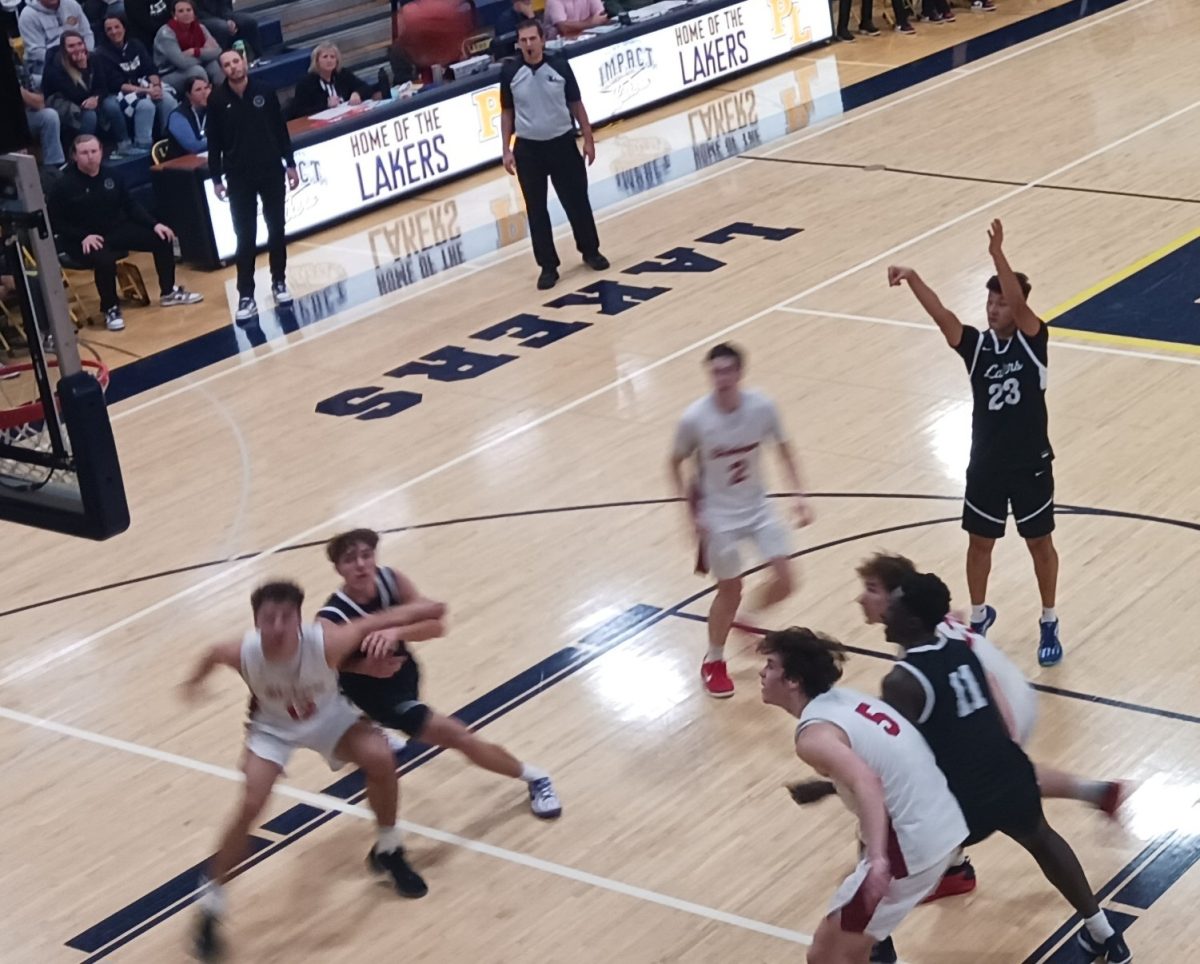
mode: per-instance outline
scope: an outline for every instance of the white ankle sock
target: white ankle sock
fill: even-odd
[[[721,661],[725,661],[724,647],[718,647],[710,646],[705,657],[705,662]]]
[[[204,883],[202,892],[198,900],[199,907],[205,912],[214,916],[222,916],[225,911],[225,896],[223,886],[210,880]]]
[[[526,782],[529,783],[542,779],[548,778],[549,774],[545,771],[537,767],[523,763],[520,778]]]
[[[1090,936],[1098,942],[1104,942],[1116,932],[1106,917],[1104,910],[1100,910],[1097,914],[1084,920],[1084,924]]]
[[[986,603],[983,604],[975,605],[972,606],[970,618],[972,622],[980,622],[986,617]]]
[[[1044,607],[1041,618],[1041,622],[1044,623],[1056,622],[1058,618],[1055,607],[1050,607],[1048,608]]]
[[[390,853],[402,848],[402,837],[400,829],[394,826],[387,827],[378,826],[378,838],[375,847],[376,853]]]

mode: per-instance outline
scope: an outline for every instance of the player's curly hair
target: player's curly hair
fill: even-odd
[[[354,546],[362,544],[373,550],[377,547],[379,540],[379,535],[376,531],[365,528],[358,528],[337,535],[330,539],[326,546],[326,555],[330,562],[336,565],[345,553]]]
[[[305,595],[303,589],[295,582],[279,580],[262,584],[253,591],[250,601],[253,613],[256,617],[260,609],[265,603],[275,603],[292,604],[298,609],[302,608]]]
[[[779,655],[786,678],[799,683],[810,700],[830,690],[843,674],[843,665],[847,655],[843,644],[831,637],[804,627],[791,627],[783,630],[768,632],[757,647],[759,653],[766,655]]]

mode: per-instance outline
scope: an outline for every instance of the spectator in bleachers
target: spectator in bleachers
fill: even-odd
[[[154,67],[149,53],[141,42],[128,36],[124,21],[117,17],[107,17],[103,24],[104,36],[97,45],[96,56],[107,60],[106,71],[110,95],[115,96],[125,118],[127,133],[132,131],[134,150],[148,152],[152,146],[156,127],[161,131],[165,128],[166,120],[178,105],[172,92],[164,87]]]
[[[125,18],[130,30],[149,50],[153,50],[155,40],[158,32],[171,17],[170,0],[125,0]]]
[[[195,9],[191,0],[173,0],[173,17],[159,30],[154,42],[154,58],[164,83],[178,90],[188,77],[205,74],[214,85],[223,82],[224,77],[219,64],[221,49],[212,35],[196,18]]]
[[[80,0],[82,6],[96,35],[98,44],[103,30],[103,22],[107,17],[114,16],[126,19],[124,0]]]
[[[46,65],[42,88],[47,104],[58,113],[61,125],[71,139],[81,134],[95,134],[102,129],[118,143],[118,153],[130,149],[129,136],[124,117],[115,97],[111,95],[106,63],[102,58],[95,58],[90,54],[80,33],[74,30],[64,30],[59,47]]]
[[[27,121],[30,133],[40,142],[41,162],[44,167],[55,169],[60,168],[66,163],[61,138],[61,124],[58,114],[47,105],[43,94],[34,90],[23,64],[17,61],[15,51],[12,51],[17,78],[26,112]]]
[[[168,143],[168,159],[207,151],[206,125],[207,119],[207,106],[212,87],[206,78],[192,77],[185,82],[183,103],[173,112],[168,120],[166,131]]]
[[[247,58],[252,61],[262,54],[257,22],[254,15],[235,12],[232,0],[196,0],[197,12],[202,24],[209,30],[223,50],[231,50],[235,41],[242,40],[248,48]]]
[[[109,331],[121,331],[124,327],[116,286],[116,269],[119,251],[152,251],[160,289],[160,303],[163,307],[198,303],[203,297],[175,284],[174,233],[170,227],[155,220],[125,189],[120,180],[101,173],[102,149],[94,135],[82,135],[75,140],[73,150],[74,164],[69,165],[50,193],[48,201],[52,225],[66,255],[93,268],[96,287]]]
[[[510,34],[515,35],[518,24],[526,20],[535,18],[534,6],[532,0],[513,0],[498,16],[495,24],[496,36],[499,38]]]
[[[546,0],[544,19],[548,37],[577,35],[585,31],[590,27],[605,24],[609,19],[601,0]]]
[[[341,68],[339,47],[332,43],[321,43],[312,52],[309,71],[296,83],[291,113],[293,117],[305,117],[342,104],[358,104],[367,99],[377,98],[381,95],[349,70]]]
[[[24,47],[24,57],[31,81],[35,89],[40,88],[46,63],[55,47],[59,45],[64,31],[72,30],[82,37],[88,50],[94,49],[94,37],[91,26],[77,0],[30,0],[18,18],[19,31]]]

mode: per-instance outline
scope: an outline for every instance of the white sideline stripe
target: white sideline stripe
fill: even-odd
[[[1056,169],[946,221],[749,316],[708,334],[642,367],[556,408],[541,416],[507,431],[403,482],[383,490],[354,506],[285,539],[255,555],[234,563],[206,578],[136,611],[79,640],[16,663],[0,677],[0,688],[18,680],[43,671],[81,650],[121,629],[204,589],[224,582],[227,578],[296,543],[302,542],[344,520],[360,516],[367,509],[429,479],[437,476],[477,456],[558,418],[619,387],[728,335],[796,301],[833,285],[971,217],[1014,198],[1042,183],[1189,112],[1200,105],[1198,99]],[[327,334],[331,328],[315,333],[314,337]],[[1140,0],[1144,5],[1156,0]]]
[[[1050,325],[1051,345],[1055,350],[1063,349],[1102,354],[1106,354],[1136,359],[1195,366],[1200,364],[1200,358],[1182,355],[1173,355],[1089,344],[1068,340],[1070,332],[1066,332],[1067,338],[1055,337],[1065,332],[1056,331],[1052,321]],[[855,321],[891,326],[925,330],[937,333],[938,329],[935,324],[848,313],[786,306],[778,310],[796,314]]]
[[[397,824],[406,832],[487,856],[702,918],[793,943],[808,946],[812,941],[811,935],[770,924],[580,870],[575,868],[438,829],[401,820]],[[181,767],[234,782],[243,782],[243,774],[238,771],[34,716],[0,706],[0,717],[61,735]],[[304,790],[278,782],[274,789],[275,793],[323,810],[333,810],[373,822],[375,818],[369,808],[328,795]]]

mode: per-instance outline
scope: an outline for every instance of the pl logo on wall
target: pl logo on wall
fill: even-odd
[[[629,103],[651,85],[653,73],[655,69],[654,52],[651,47],[630,45],[618,49],[598,66],[598,77],[601,91],[615,98],[621,104]]]

